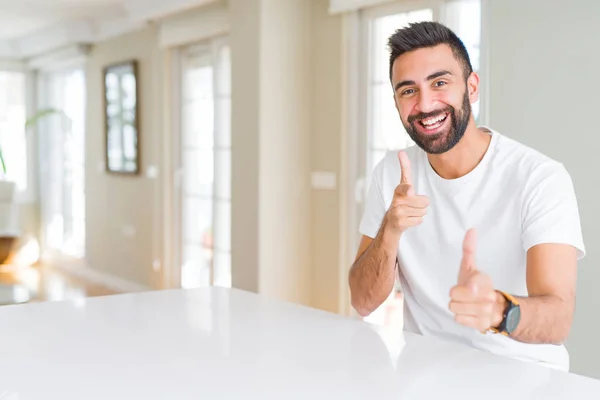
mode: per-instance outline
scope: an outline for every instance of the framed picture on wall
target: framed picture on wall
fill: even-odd
[[[111,65],[105,67],[103,72],[104,86],[105,141],[105,161],[107,171],[111,173],[128,174],[136,175],[140,172],[139,135],[138,67],[137,61],[133,60]]]

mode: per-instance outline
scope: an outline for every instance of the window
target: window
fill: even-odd
[[[358,215],[362,215],[366,194],[371,181],[372,171],[388,150],[405,148],[414,144],[406,132],[401,122],[393,100],[393,91],[389,79],[389,51],[387,47],[387,40],[396,30],[413,22],[432,20],[440,21],[455,31],[463,41],[469,53],[475,71],[480,72],[480,38],[481,34],[480,7],[480,0],[444,0],[407,4],[393,4],[361,11],[361,29],[363,44],[359,57],[362,62],[359,93],[364,93],[360,107],[365,113],[359,116],[359,132],[366,132],[359,137],[358,160],[361,160],[357,180],[357,187],[360,194],[357,200]],[[366,319],[372,322],[381,323],[389,323],[394,315],[401,314],[400,290],[399,285],[396,291],[391,292],[389,300]],[[480,116],[479,101],[473,105],[473,112],[477,122]]]
[[[78,258],[84,257],[85,251],[85,79],[83,70],[78,69],[67,71],[42,74],[40,81],[41,100],[38,109],[53,109],[59,111],[41,120],[39,126],[40,159],[41,163],[40,176],[41,202],[44,243],[45,247]]]
[[[28,185],[27,178],[28,174],[27,167],[27,147],[25,131],[26,114],[25,91],[25,74],[20,72],[4,71],[0,71],[0,149],[5,162],[6,172],[6,180],[17,183],[17,190],[20,192],[26,191]],[[4,173],[0,165],[0,174]]]
[[[181,286],[185,288],[211,285],[231,287],[231,227],[231,160],[230,111],[231,104],[230,85],[230,50],[225,40],[220,39],[186,48],[182,53],[182,100],[182,114],[180,155],[182,178],[180,190],[181,252]]]

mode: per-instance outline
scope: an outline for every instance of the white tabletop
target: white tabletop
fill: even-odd
[[[545,399],[600,399],[600,381],[507,359],[435,339],[389,331],[364,322],[266,298],[242,291],[212,288],[205,289],[161,291],[93,298],[72,302],[52,302],[0,307],[1,343],[0,350],[0,400],[174,399],[371,399]]]

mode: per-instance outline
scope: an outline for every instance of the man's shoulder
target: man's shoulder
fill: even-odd
[[[549,181],[570,182],[571,177],[563,164],[558,160],[520,141],[500,133],[496,155],[494,158],[494,162],[503,175],[515,183],[521,182],[525,191],[533,190],[539,185]]]
[[[562,172],[564,168],[563,164],[559,161],[537,149],[518,140],[502,133],[494,132],[499,135],[497,154],[496,153],[495,162],[504,165],[509,168],[514,169],[515,174],[529,176],[537,172],[545,171],[547,172]]]

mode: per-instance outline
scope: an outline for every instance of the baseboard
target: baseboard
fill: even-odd
[[[52,263],[52,267],[62,270],[67,273],[79,277],[88,281],[105,287],[120,293],[139,292],[148,291],[152,290],[152,288],[109,274],[96,270],[86,265],[84,261],[81,260],[77,261]]]

